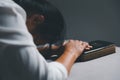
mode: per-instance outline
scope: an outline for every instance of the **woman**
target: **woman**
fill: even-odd
[[[11,0],[1,0],[0,3],[0,66],[0,80],[64,80],[67,78],[67,74],[69,74],[71,68],[74,62],[80,55],[84,49],[88,49],[91,47],[86,42],[75,40],[70,40],[62,45],[64,46],[65,47],[65,51],[64,51],[62,56],[55,61],[53,62],[48,63],[41,55],[36,48],[35,43],[34,45],[32,37],[29,33],[25,24],[26,20],[26,15],[24,10],[14,2]]]

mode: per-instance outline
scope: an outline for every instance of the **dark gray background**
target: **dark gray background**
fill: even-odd
[[[110,41],[116,43],[119,47],[120,45],[120,36],[119,38],[120,32],[120,1],[118,0],[47,0],[49,1],[59,9],[62,13],[66,22],[67,26],[67,31],[66,38],[69,39],[69,38],[82,40],[86,41],[99,40],[105,40]]]

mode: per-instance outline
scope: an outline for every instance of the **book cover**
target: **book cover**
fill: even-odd
[[[88,43],[94,47],[89,50],[84,51],[80,57],[76,60],[76,62],[85,61],[91,60],[104,56],[114,53],[115,53],[115,44],[111,42],[99,40],[94,40],[96,41],[92,41]]]

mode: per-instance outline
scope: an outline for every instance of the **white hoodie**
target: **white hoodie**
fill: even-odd
[[[67,71],[65,67],[61,64],[57,62],[52,62],[48,63],[42,56],[36,48],[35,44],[33,43],[33,39],[29,32],[28,32],[27,28],[25,24],[26,18],[26,14],[24,10],[19,6],[11,0],[0,0],[0,80],[66,80],[67,76]]]

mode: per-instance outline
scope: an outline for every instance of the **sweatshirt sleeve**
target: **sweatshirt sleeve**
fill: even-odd
[[[66,80],[67,76],[67,71],[65,67],[61,64],[57,62],[49,62],[49,64],[39,52],[36,48],[35,44],[33,43],[33,39],[29,32],[28,32],[27,28],[25,24],[26,18],[26,14],[24,10],[19,6],[11,0],[1,0],[0,3],[0,61],[1,59],[0,64],[2,65],[0,71],[0,75],[2,72],[2,79],[5,80]]]

